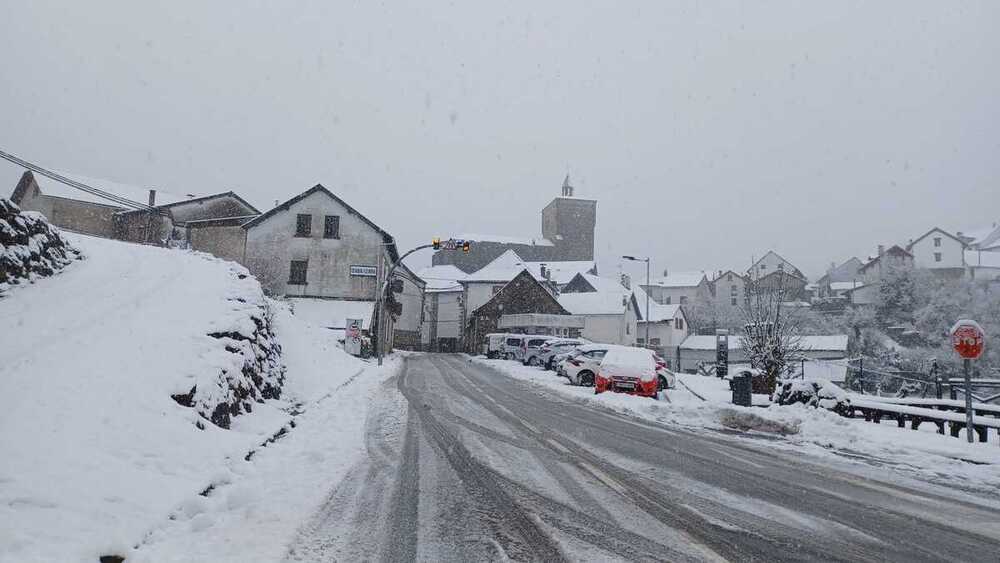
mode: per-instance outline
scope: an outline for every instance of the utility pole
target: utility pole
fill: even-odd
[[[646,348],[651,349],[651,346],[649,338],[649,330],[650,326],[649,311],[650,306],[649,299],[650,275],[650,257],[640,258],[625,255],[621,258],[632,261],[644,261],[646,264],[646,289],[644,290],[645,298],[645,315],[644,319],[645,323],[645,331],[644,340]]]

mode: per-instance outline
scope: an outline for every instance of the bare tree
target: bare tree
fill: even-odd
[[[759,393],[773,393],[778,379],[801,354],[798,308],[789,305],[788,301],[790,285],[783,271],[763,278],[751,272],[745,285],[745,303],[741,309],[745,322],[741,341],[751,366],[764,374],[763,388],[753,389]]]

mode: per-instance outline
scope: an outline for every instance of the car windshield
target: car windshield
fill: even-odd
[[[625,1],[3,0],[0,8],[0,333],[0,562],[735,561],[999,561],[1000,551],[1000,0],[631,0]]]

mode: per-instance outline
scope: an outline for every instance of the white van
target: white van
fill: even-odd
[[[484,344],[484,352],[487,357],[493,359],[502,357],[505,349],[505,341],[508,335],[507,333],[491,333],[486,335],[486,340]]]
[[[506,334],[505,336],[503,350],[501,358],[509,360],[518,359],[522,356],[522,347],[527,336],[519,334]]]

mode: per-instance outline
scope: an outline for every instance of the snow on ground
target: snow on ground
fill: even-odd
[[[319,327],[296,321],[282,306],[277,312],[278,336],[288,368],[283,399],[253,404],[253,412],[233,418],[232,430],[221,430],[171,399],[170,394],[189,390],[192,381],[231,364],[230,352],[206,333],[241,324],[242,304],[261,298],[259,285],[237,265],[197,253],[157,248],[68,234],[87,257],[54,276],[11,291],[0,303],[3,326],[0,356],[0,561],[96,561],[99,554],[129,554],[133,546],[155,539],[171,515],[195,529],[213,528],[205,510],[218,498],[197,495],[208,486],[239,482],[242,474],[253,476],[258,464],[287,465],[271,459],[270,451],[247,463],[244,456],[289,423],[296,405],[309,416],[310,405],[332,403],[336,389],[368,365],[341,352]],[[313,429],[325,428],[331,440],[337,440],[338,431],[355,432],[351,422],[336,417],[365,407],[348,400],[343,410],[316,417]],[[258,485],[219,489],[228,510],[239,511],[253,506]],[[345,438],[343,456],[332,463],[347,463],[351,440]],[[292,430],[286,438],[290,443],[299,430]]]
[[[661,395],[660,401],[625,394],[607,393],[595,396],[593,388],[575,387],[554,372],[521,365],[517,362],[477,357],[473,360],[490,366],[507,375],[571,398],[621,413],[667,425],[727,432],[719,417],[731,412],[752,414],[771,422],[798,428],[799,433],[774,440],[759,440],[760,444],[825,456],[845,457],[892,467],[930,479],[956,479],[958,483],[973,489],[1000,492],[1000,450],[992,433],[990,443],[969,444],[962,439],[936,434],[932,424],[917,431],[898,428],[894,422],[876,424],[859,419],[848,419],[829,411],[797,405],[744,408],[732,405],[728,382],[717,378],[677,373],[677,387]],[[762,434],[751,431],[750,436]]]
[[[238,457],[228,463],[220,486],[205,498],[191,492],[181,503],[173,521],[164,518],[143,544],[130,555],[129,562],[173,562],[202,561],[244,563],[281,561],[300,526],[307,521],[326,499],[328,494],[365,455],[364,429],[367,410],[384,382],[401,368],[402,353],[390,356],[382,368],[346,355],[330,337],[332,331],[294,317],[284,309],[275,317],[288,365],[286,391],[302,400],[294,429],[285,436],[255,453],[250,462]],[[399,405],[399,412],[405,412],[405,405]]]

